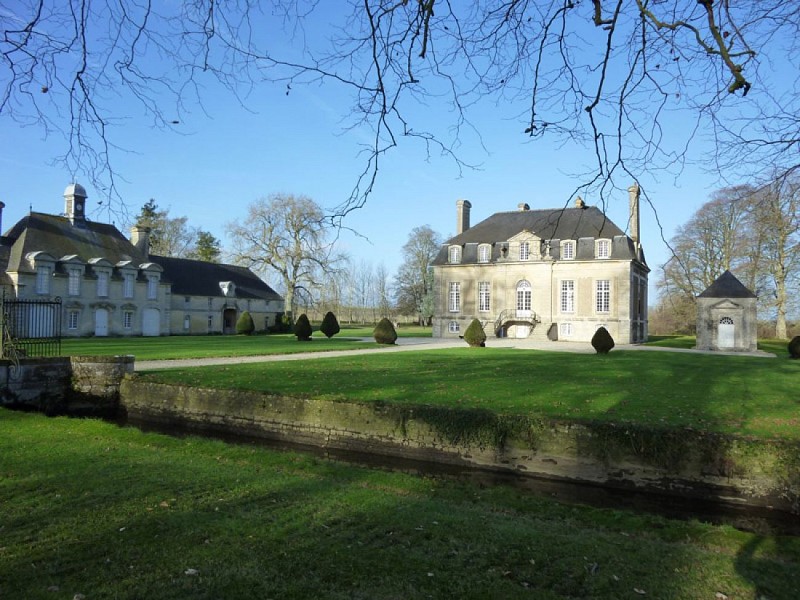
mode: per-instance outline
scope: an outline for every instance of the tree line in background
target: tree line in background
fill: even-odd
[[[694,333],[696,319],[695,298],[726,270],[730,271],[746,286],[758,296],[758,308],[761,319],[775,325],[760,333],[785,340],[789,335],[791,316],[796,316],[800,310],[800,197],[800,176],[795,174],[776,178],[765,186],[739,185],[718,190],[669,241],[674,256],[661,267],[658,283],[659,301],[650,314],[651,333]]]
[[[220,241],[210,233],[188,225],[188,218],[184,216],[180,217],[170,217],[168,210],[159,208],[154,199],[150,199],[141,208],[135,224],[140,227],[147,227],[150,231],[149,235],[150,253],[159,256],[194,259],[214,263],[219,262],[221,255]]]

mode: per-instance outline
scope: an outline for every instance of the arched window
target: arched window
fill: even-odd
[[[449,258],[448,262],[452,264],[457,264],[461,262],[461,246],[450,246],[449,251]]]
[[[517,284],[516,291],[516,312],[518,317],[527,317],[531,315],[532,297],[532,287],[529,281],[523,280]]]
[[[734,325],[734,323],[733,318],[725,316],[727,317],[722,317],[720,320],[720,324],[727,325]]]

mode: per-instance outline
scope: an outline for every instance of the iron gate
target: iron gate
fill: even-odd
[[[0,348],[0,358],[15,360],[24,357],[60,356],[61,351],[61,331],[62,301],[60,297],[52,299],[7,299],[4,292],[0,314],[0,329],[2,329],[2,344]]]

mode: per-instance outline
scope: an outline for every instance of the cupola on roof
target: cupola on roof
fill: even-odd
[[[77,183],[72,183],[66,187],[63,196],[79,196],[84,198],[88,197],[85,188],[81,185]]]

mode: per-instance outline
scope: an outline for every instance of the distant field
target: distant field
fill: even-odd
[[[787,354],[777,358],[768,358],[628,350],[613,352],[607,356],[496,348],[466,348],[325,358],[311,361],[247,364],[201,369],[171,369],[142,375],[152,380],[206,387],[244,389],[341,401],[385,402],[488,409],[502,414],[523,414],[543,417],[640,423],[647,426],[682,427],[800,441],[800,408],[797,391],[800,387],[800,361],[791,361]]]
[[[52,418],[0,410],[0,597],[9,599],[114,598],[118,600],[248,599],[416,599],[433,598],[535,600],[653,598],[672,600],[756,599],[785,600],[796,598],[800,573],[800,540],[622,511],[569,505],[501,486],[481,487],[457,481],[354,467],[298,454],[195,438],[172,438],[87,419]]]
[[[100,355],[135,355],[138,360],[244,356],[354,349],[378,347],[373,341],[361,342],[358,338],[371,338],[373,329],[369,327],[343,328],[341,332],[330,339],[315,330],[312,342],[299,342],[292,334],[278,334],[243,336],[187,336],[110,338],[62,338],[62,354],[70,356],[77,355],[95,356]],[[409,326],[398,329],[398,337],[431,337],[431,328]]]

